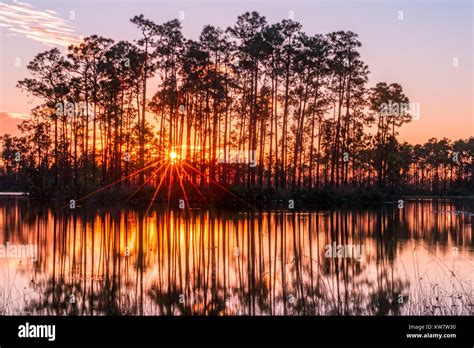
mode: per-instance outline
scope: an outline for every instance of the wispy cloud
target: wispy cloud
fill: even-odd
[[[68,20],[61,18],[57,12],[52,10],[43,10],[35,9],[31,4],[20,2],[15,2],[12,4],[0,3],[0,27],[4,27],[13,33],[23,35],[28,38],[49,45],[69,46],[71,44],[76,44],[81,40],[81,36],[77,35]]]
[[[13,112],[8,112],[0,111],[0,114],[4,114],[9,117],[16,119],[25,120],[30,118],[28,114]]]
[[[1,133],[0,135],[7,134],[14,135],[12,136],[17,136],[22,135],[18,128],[18,125],[24,120],[29,118],[29,115],[24,114],[9,112],[0,111],[0,115]]]

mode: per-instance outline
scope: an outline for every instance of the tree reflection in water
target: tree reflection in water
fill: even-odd
[[[143,210],[83,207],[73,211],[61,212],[33,201],[10,199],[0,202],[0,221],[4,227],[0,235],[0,243],[38,244],[38,261],[5,259],[1,260],[0,310],[2,314],[63,315],[337,315],[472,314],[473,294],[473,263],[472,216],[449,212],[474,211],[472,201],[429,200],[406,203],[403,211],[389,204],[381,208],[360,207],[325,211],[294,211],[229,212],[194,210],[172,211],[152,211],[146,215]],[[338,245],[363,245],[363,257],[326,257],[325,246],[334,242]]]

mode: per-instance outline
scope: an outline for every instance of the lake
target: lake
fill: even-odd
[[[446,315],[473,315],[474,303],[474,199],[408,199],[401,210],[396,202],[373,205],[357,205],[327,210],[294,210],[228,211],[196,209],[185,210],[147,209],[107,207],[99,204],[85,203],[73,210],[61,208],[46,201],[24,198],[2,197],[0,203],[0,314],[7,315]]]

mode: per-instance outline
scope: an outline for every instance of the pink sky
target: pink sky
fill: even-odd
[[[259,0],[228,0],[219,2],[212,0],[181,1],[150,1],[146,0],[130,1],[110,1],[76,1],[64,2],[43,0],[39,3],[24,3],[16,1],[6,1],[0,5],[0,58],[2,62],[0,70],[0,133],[20,134],[15,127],[39,101],[15,88],[17,81],[29,76],[26,65],[36,54],[52,47],[57,47],[64,51],[68,44],[88,35],[97,34],[117,40],[132,40],[139,37],[137,30],[127,19],[141,13],[158,23],[178,17],[181,10],[184,14],[183,31],[186,38],[197,39],[204,24],[212,24],[224,28],[235,23],[236,17],[246,11],[256,10],[267,17],[267,21],[271,23],[287,18],[290,11],[294,14],[294,18],[301,23],[305,32],[310,35],[338,30],[350,30],[359,34],[359,38],[363,45],[360,50],[363,60],[370,66],[369,87],[379,82],[400,83],[411,102],[420,103],[420,119],[402,127],[399,139],[414,143],[427,141],[431,137],[456,139],[474,136],[473,67],[473,5],[470,0],[436,1],[338,1],[333,2],[300,0],[267,2]],[[149,87],[150,98],[154,91],[152,80]],[[452,65],[457,59],[457,66]]]

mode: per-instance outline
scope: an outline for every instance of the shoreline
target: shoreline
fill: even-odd
[[[438,200],[474,200],[474,195],[468,192],[464,195],[452,194],[441,195],[419,194],[421,195],[386,193],[377,196],[357,195],[347,192],[332,194],[326,191],[314,191],[302,193],[289,192],[270,195],[261,195],[257,194],[253,197],[216,194],[214,197],[211,193],[202,198],[190,197],[186,200],[180,195],[172,195],[168,203],[167,197],[157,196],[151,204],[151,197],[145,194],[131,198],[124,193],[103,193],[94,197],[85,198],[78,196],[74,202],[76,209],[80,209],[86,205],[100,205],[108,209],[115,208],[127,208],[160,210],[165,209],[176,210],[270,210],[291,211],[327,209],[335,209],[360,205],[366,207],[375,206],[398,205],[402,202]],[[43,202],[47,205],[58,206],[66,209],[74,197],[57,196],[53,197],[37,196],[32,194],[24,195],[6,195],[2,196],[0,191],[0,200],[25,200],[33,202]]]

